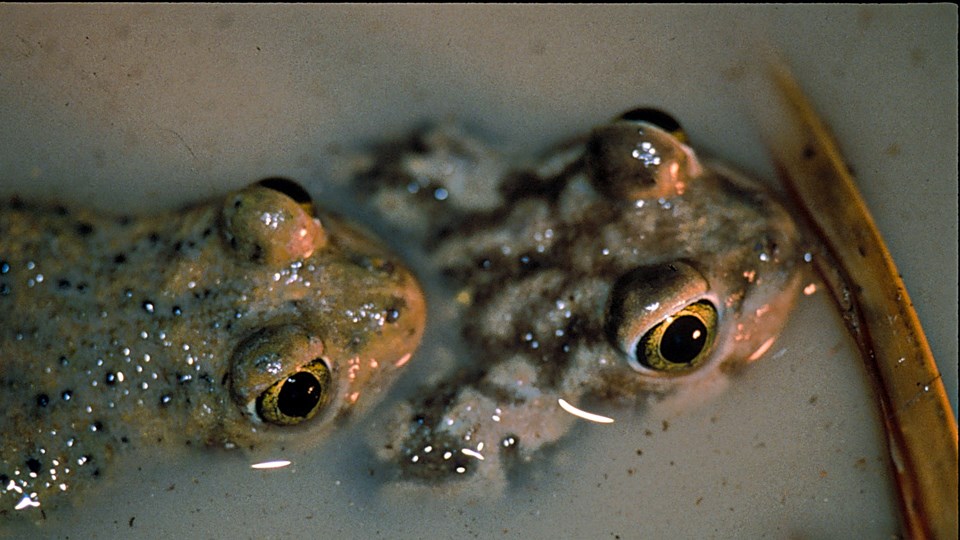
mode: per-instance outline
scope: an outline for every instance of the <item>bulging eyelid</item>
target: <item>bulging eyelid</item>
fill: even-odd
[[[709,284],[702,274],[689,264],[682,261],[673,262],[639,267],[622,276],[611,289],[605,316],[605,326],[609,340],[628,357],[634,361],[636,345],[650,329],[687,306],[707,297],[709,292]]]

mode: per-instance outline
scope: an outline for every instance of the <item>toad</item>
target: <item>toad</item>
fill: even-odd
[[[529,163],[513,168],[493,150],[453,126],[432,128],[378,150],[354,178],[359,190],[374,191],[377,204],[405,235],[419,239],[433,264],[455,288],[447,302],[459,307],[453,319],[465,341],[469,360],[451,375],[428,388],[398,410],[394,427],[375,444],[382,458],[398,465],[404,477],[432,481],[463,477],[502,477],[505,461],[526,461],[567,433],[578,417],[606,423],[614,419],[586,411],[584,405],[600,401],[642,404],[651,399],[709,394],[771,348],[798,296],[804,257],[796,224],[774,197],[753,180],[720,162],[700,159],[676,119],[658,109],[634,109]]]
[[[175,212],[146,217],[108,216],[88,210],[13,201],[0,203],[0,475],[0,515],[35,515],[107,472],[113,454],[148,444],[244,447],[299,434],[313,440],[379,396],[418,347],[425,320],[425,303],[419,284],[407,267],[375,239],[340,216],[315,208],[306,190],[288,179],[269,178],[220,199]]]

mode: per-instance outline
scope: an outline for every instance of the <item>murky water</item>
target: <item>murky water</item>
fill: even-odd
[[[329,181],[336,154],[407,130],[425,119],[455,115],[487,138],[518,154],[540,150],[629,106],[654,103],[682,119],[696,145],[769,179],[774,175],[759,133],[777,121],[758,112],[764,86],[758,84],[757,43],[766,38],[783,50],[847,151],[918,308],[936,356],[942,360],[956,411],[956,9],[863,8],[671,9],[660,7],[542,9],[530,8],[316,8],[140,7],[123,10],[2,6],[0,14],[0,192],[45,198],[52,192],[104,208],[144,211],[210,196],[271,173],[302,179],[318,201],[338,197]],[[260,450],[256,455],[215,451],[152,456],[150,448],[115,463],[114,480],[86,496],[81,507],[54,512],[38,529],[0,524],[0,536],[262,538],[311,537],[557,537],[629,538],[659,536],[758,537],[886,537],[898,530],[882,440],[862,368],[822,290],[802,299],[791,324],[774,349],[715,400],[696,405],[664,402],[637,409],[592,408],[617,420],[612,425],[583,424],[538,461],[516,468],[505,486],[466,484],[440,488],[395,484],[390,468],[377,463],[369,442],[389,408],[416,389],[419,382],[455,365],[456,359],[438,349],[452,338],[442,320],[443,290],[429,285],[434,314],[424,348],[393,392],[377,409],[320,444]],[[250,463],[286,458],[292,465],[271,471],[252,470]]]

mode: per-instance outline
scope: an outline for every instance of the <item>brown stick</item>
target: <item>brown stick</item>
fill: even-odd
[[[873,373],[901,505],[905,533],[912,538],[958,538],[958,448],[957,427],[934,359],[900,276],[832,136],[786,68],[777,65],[773,77],[788,106],[790,120],[799,129],[800,137],[784,141],[772,148],[789,189],[824,244],[828,261],[820,266],[824,278],[843,313],[848,329],[858,344],[869,372]]]

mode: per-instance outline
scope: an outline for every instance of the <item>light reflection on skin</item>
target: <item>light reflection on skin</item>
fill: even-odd
[[[252,464],[249,466],[253,469],[262,470],[266,470],[283,468],[289,466],[293,462],[286,460],[273,460]]]
[[[562,398],[558,398],[558,402],[561,408],[567,412],[573,415],[586,420],[598,423],[605,424],[613,423],[615,420],[612,418],[585,411],[574,406]]]

